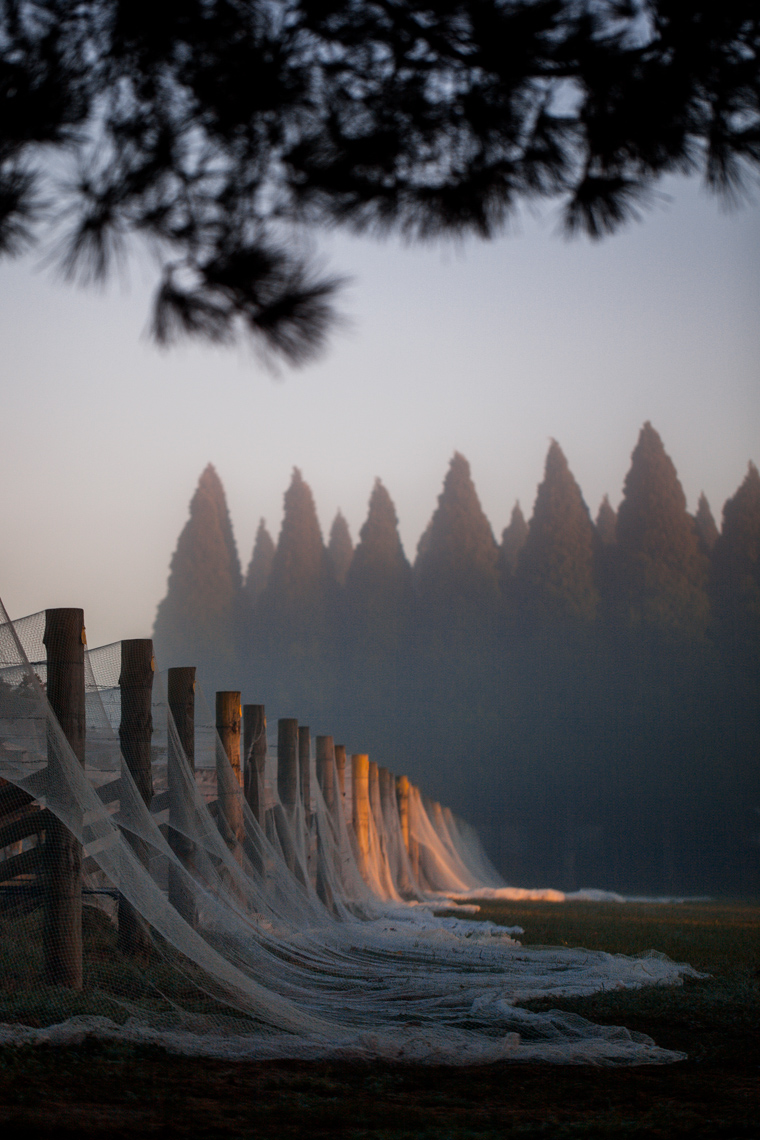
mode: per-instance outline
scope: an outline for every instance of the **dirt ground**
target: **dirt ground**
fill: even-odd
[[[163,1052],[86,1042],[77,1048],[0,1049],[0,1135],[2,1139],[60,1137],[154,1137],[243,1138],[338,1137],[383,1140],[497,1138],[697,1137],[760,1138],[760,906],[744,904],[685,904],[679,907],[537,903],[483,908],[482,916],[526,927],[525,943],[570,944],[630,953],[654,947],[710,973],[709,979],[687,981],[683,988],[617,992],[554,1005],[602,1022],[646,1032],[661,1045],[689,1053],[688,1060],[672,1065],[606,1069],[583,1066],[491,1065],[465,1068],[289,1062],[230,1062],[171,1056]]]

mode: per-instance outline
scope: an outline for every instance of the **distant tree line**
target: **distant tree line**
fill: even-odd
[[[719,531],[704,493],[692,517],[677,475],[657,431],[647,422],[639,433],[617,513],[605,496],[594,522],[558,442],[552,441],[529,522],[517,504],[498,542],[480,504],[466,458],[454,454],[438,502],[410,565],[400,540],[394,503],[378,478],[355,548],[344,517],[338,512],[325,545],[311,491],[297,468],[287,489],[282,527],[276,544],[261,520],[246,574],[242,575],[221,481],[210,464],[201,476],[171,566],[167,595],[159,607],[154,634],[162,661],[198,664],[209,687],[247,686],[249,699],[266,702],[274,715],[297,715],[411,777],[475,822],[500,870],[512,881],[660,892],[760,893],[760,475],[754,464],[725,506]]]

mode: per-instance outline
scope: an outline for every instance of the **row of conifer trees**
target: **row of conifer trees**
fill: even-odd
[[[479,501],[465,457],[454,455],[434,512],[410,565],[399,538],[395,508],[384,485],[376,480],[356,547],[339,512],[325,546],[310,489],[297,469],[285,494],[285,511],[276,546],[262,519],[246,575],[242,575],[222,485],[211,465],[203,472],[173,558],[167,594],[159,608],[154,635],[160,656],[169,663],[197,663],[211,688],[250,686],[248,699],[266,702],[277,715],[304,714],[400,770],[474,820],[505,874],[575,884],[584,876],[600,885],[646,889],[729,889],[729,882],[760,883],[752,811],[760,796],[756,759],[760,730],[756,681],[760,654],[760,474],[751,462],[743,483],[725,505],[719,532],[704,494],[692,517],[673,464],[649,422],[639,433],[617,513],[605,497],[594,522],[558,443],[552,441],[529,523],[517,505],[498,543]]]

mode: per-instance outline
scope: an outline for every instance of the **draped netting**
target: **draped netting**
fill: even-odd
[[[44,880],[46,844],[38,831],[13,840],[18,875],[2,888],[2,1041],[75,1041],[85,1034],[161,1044],[175,1051],[232,1057],[375,1058],[457,1064],[505,1059],[607,1064],[665,1063],[682,1057],[620,1027],[601,1027],[564,1012],[534,1013],[515,1005],[531,998],[590,994],[605,989],[677,984],[694,970],[652,952],[638,958],[566,948],[525,948],[513,937],[519,930],[432,912],[457,908],[446,896],[499,888],[500,882],[471,828],[412,789],[405,821],[385,783],[370,790],[369,820],[361,837],[352,826],[352,775],[332,769],[327,784],[310,756],[309,796],[284,805],[278,797],[274,741],[268,746],[261,804],[254,815],[217,734],[213,715],[198,691],[195,706],[195,771],[189,764],[167,704],[165,680],[156,672],[153,688],[151,753],[152,797],[147,805],[124,760],[119,741],[121,643],[86,652],[86,752],[82,765],[65,738],[45,695],[44,613],[11,623],[2,609],[0,631],[0,773],[7,789],[21,789],[32,808],[60,821],[84,845],[85,985],[80,994],[45,984],[41,971],[42,902],[26,863]],[[148,939],[148,952],[136,960],[114,948],[114,926],[130,914]]]

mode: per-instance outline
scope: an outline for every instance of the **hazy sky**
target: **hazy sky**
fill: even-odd
[[[677,468],[692,510],[703,488],[717,516],[744,476],[748,459],[760,460],[760,207],[726,215],[692,183],[668,186],[672,200],[623,233],[600,244],[556,238],[556,217],[530,218],[499,242],[419,249],[333,237],[320,243],[333,268],[354,276],[343,304],[352,321],[317,365],[273,379],[250,353],[191,347],[161,353],[144,336],[153,277],[145,266],[103,294],[62,286],[30,259],[0,263],[0,330],[3,394],[0,596],[14,618],[56,604],[84,606],[90,645],[150,633],[157,603],[165,592],[169,561],[199,474],[207,462],[214,462],[225,486],[244,568],[260,515],[277,539],[284,492],[295,464],[312,487],[325,535],[339,506],[356,538],[375,476],[380,475],[394,499],[409,557],[433,509],[453,450],[468,457],[483,505],[498,537],[517,497],[529,517],[550,437],[559,439],[593,515],[605,491],[616,506],[640,425],[651,418]]]

